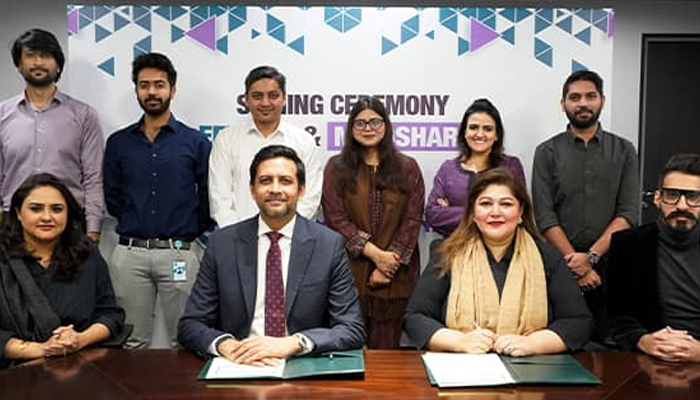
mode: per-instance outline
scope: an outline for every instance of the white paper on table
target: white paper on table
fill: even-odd
[[[283,375],[285,364],[283,360],[278,366],[262,366],[260,367],[234,363],[222,357],[215,357],[212,361],[209,369],[206,375],[206,379],[235,379],[248,378],[252,379],[257,378],[281,378]]]
[[[428,352],[422,356],[426,365],[439,387],[478,386],[493,386],[514,384],[515,382],[498,355],[494,353],[484,354],[471,354]]]

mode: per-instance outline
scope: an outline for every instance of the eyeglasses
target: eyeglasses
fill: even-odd
[[[671,188],[660,188],[661,197],[661,201],[666,204],[671,205],[675,205],[679,202],[681,197],[685,197],[686,204],[690,207],[700,207],[700,190],[686,190]]]
[[[372,118],[374,119],[367,120],[357,119],[353,121],[352,125],[354,129],[359,130],[364,130],[368,126],[374,130],[378,129],[384,124],[384,120],[380,118]]]

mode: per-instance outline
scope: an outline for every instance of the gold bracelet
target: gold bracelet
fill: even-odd
[[[25,340],[21,342],[19,346],[20,350],[23,351],[29,346],[29,341]]]

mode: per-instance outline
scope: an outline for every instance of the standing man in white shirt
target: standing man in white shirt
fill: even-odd
[[[312,221],[315,217],[320,203],[323,172],[320,152],[311,134],[300,128],[281,120],[281,116],[286,100],[286,77],[275,68],[270,66],[259,66],[250,71],[245,80],[245,103],[251,114],[251,120],[233,124],[218,134],[214,142],[209,161],[209,192],[211,216],[221,228],[256,215],[259,210],[250,196],[247,180],[248,169],[256,153],[263,147],[274,144],[281,144],[293,148],[306,166],[307,173],[306,194],[299,202],[298,213]]]

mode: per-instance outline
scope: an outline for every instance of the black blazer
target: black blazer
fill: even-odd
[[[610,332],[613,338],[623,350],[634,350],[642,335],[662,329],[658,297],[657,273],[659,232],[656,222],[639,227],[617,232],[612,236],[610,248],[607,274],[608,310]]]

